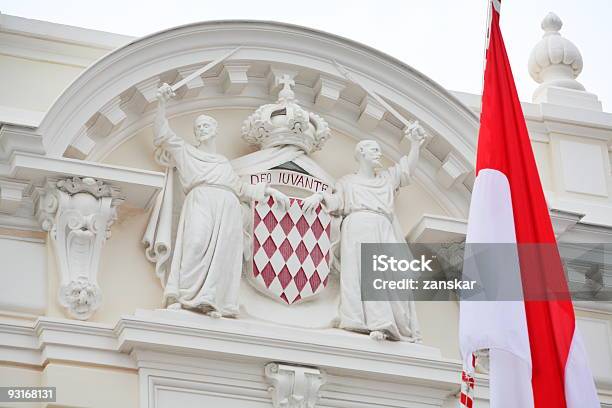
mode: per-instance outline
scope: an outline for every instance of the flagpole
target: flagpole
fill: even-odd
[[[474,404],[474,397],[476,381],[475,377],[476,361],[477,357],[474,351],[471,360],[471,367],[465,367],[465,360],[463,364],[464,366],[461,375],[461,384],[459,396],[459,406],[467,408],[472,408]],[[493,7],[493,0],[486,0],[487,4],[487,11],[485,16],[486,20],[485,25],[484,47],[483,48],[481,86],[481,106],[482,104],[482,97],[484,94],[484,88],[485,74],[487,59],[487,51],[489,47]]]
[[[487,52],[489,44],[491,24],[492,18],[492,0],[485,0],[487,4],[486,8],[487,10],[485,17],[485,29],[484,42],[482,62],[482,66],[481,73],[482,71],[481,80],[481,96],[484,89],[484,78],[486,66]]]

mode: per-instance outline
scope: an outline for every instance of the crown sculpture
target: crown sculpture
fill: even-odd
[[[279,93],[277,103],[267,104],[260,107],[244,121],[242,129],[242,137],[247,143],[259,146],[263,149],[283,145],[294,145],[301,149],[308,154],[320,150],[325,142],[330,136],[330,130],[326,121],[318,115],[305,110],[297,104],[294,92],[290,87],[296,84],[287,74],[277,81],[284,86]]]

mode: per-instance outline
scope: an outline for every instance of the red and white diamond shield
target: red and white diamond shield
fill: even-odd
[[[271,197],[267,201],[255,202],[253,206],[253,253],[251,282],[260,290],[291,305],[320,293],[327,286],[330,269],[330,246],[331,217],[319,205],[314,212],[306,213],[302,210],[302,199],[290,198],[291,204],[287,211],[280,210]]]

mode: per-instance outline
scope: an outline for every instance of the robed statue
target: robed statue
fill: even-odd
[[[210,116],[202,115],[196,118],[194,124],[195,146],[188,143],[172,131],[166,117],[166,103],[175,94],[168,84],[162,84],[157,93],[158,107],[154,125],[154,143],[158,150],[157,154],[163,156],[169,165],[176,168],[185,197],[178,223],[173,257],[163,294],[163,305],[173,310],[183,308],[198,311],[216,317],[235,317],[238,313],[238,294],[241,277],[243,248],[243,220],[241,202],[261,201],[272,195],[276,205],[286,208],[290,205],[288,197],[264,183],[253,185],[243,182],[235,172],[227,158],[216,152],[215,140],[217,133],[217,121]]]
[[[361,301],[361,264],[360,251],[362,243],[405,243],[404,235],[401,230],[394,208],[395,195],[400,188],[408,185],[416,167],[420,149],[425,140],[423,127],[414,122],[406,131],[405,136],[412,142],[409,154],[402,157],[396,165],[383,169],[380,161],[382,154],[379,144],[373,140],[363,140],[356,145],[354,155],[359,167],[356,173],[344,176],[337,181],[332,192],[314,194],[305,200],[303,208],[307,211],[312,209],[322,202],[326,211],[343,217],[340,234],[340,290],[339,327],[347,330],[368,333],[375,339],[404,340],[414,342],[421,342],[414,301]]]

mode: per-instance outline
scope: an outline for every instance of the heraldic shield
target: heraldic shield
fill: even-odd
[[[286,211],[275,205],[273,199],[270,198],[266,201],[252,203],[253,225],[253,242],[252,269],[248,280],[260,291],[289,305],[304,301],[321,293],[327,285],[330,272],[331,227],[331,217],[319,206],[315,211],[307,213],[302,210],[303,199],[291,198],[291,205]]]

